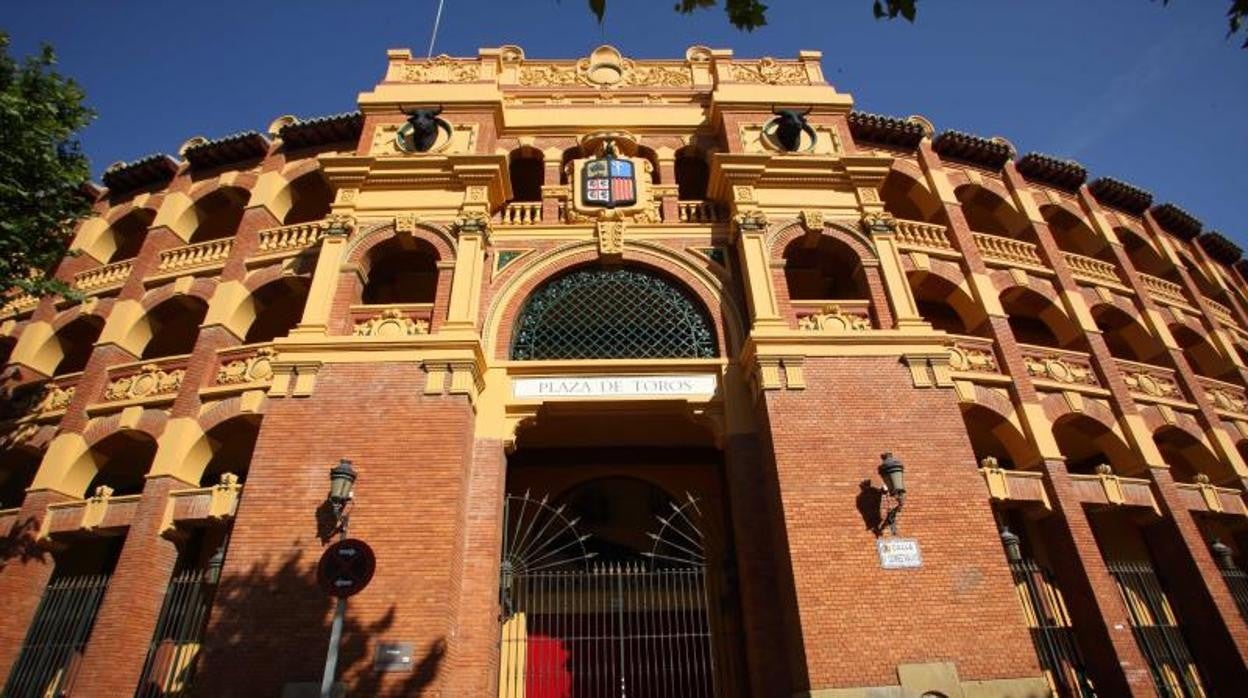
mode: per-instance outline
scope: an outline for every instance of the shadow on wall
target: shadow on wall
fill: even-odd
[[[298,551],[273,571],[264,563],[256,563],[245,575],[223,576],[204,641],[205,653],[197,667],[194,695],[219,697],[265,695],[318,696],[331,627],[333,602],[317,584],[314,566],[303,561],[303,553]],[[410,673],[382,673],[374,671],[372,653],[394,623],[394,606],[372,623],[362,623],[351,607],[356,598],[348,601],[336,676],[347,685],[346,696],[409,695],[424,695],[436,684],[447,650],[444,636],[425,646],[414,646],[414,667]],[[284,685],[302,684],[297,692],[282,694]]]
[[[40,546],[37,539],[40,527],[34,517],[28,517],[23,520],[15,523],[9,533],[0,538],[0,571],[10,561],[16,559],[24,563],[32,560],[47,561],[50,556],[48,550]]]

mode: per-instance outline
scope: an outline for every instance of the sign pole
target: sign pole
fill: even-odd
[[[332,623],[330,640],[320,692],[321,698],[331,698],[332,690],[338,657],[340,643],[344,622],[347,601],[345,597],[337,599],[334,617]]]

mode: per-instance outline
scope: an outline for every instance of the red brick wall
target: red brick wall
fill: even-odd
[[[348,602],[339,673],[357,695],[413,694],[418,687],[436,691],[446,677],[445,655],[454,644],[459,597],[455,580],[460,563],[465,480],[470,457],[472,412],[464,397],[423,396],[424,372],[414,363],[327,365],[320,371],[314,397],[273,400],[264,418],[232,537],[201,668],[204,696],[278,695],[286,682],[320,682],[333,604],[315,584],[315,565],[325,545],[318,537],[316,510],[328,493],[328,471],[341,456],[352,459],[359,474],[349,534],[367,542],[377,554],[377,573],[370,586]],[[374,650],[380,641],[413,643],[418,670],[410,674],[372,672]]]
[[[914,390],[908,371],[896,358],[807,359],[805,366],[806,391],[768,391],[766,397],[788,551],[791,561],[808,685],[812,688],[895,684],[898,663],[954,661],[964,681],[1038,675],[1037,664],[959,411],[951,390]],[[891,451],[906,464],[907,505],[900,518],[900,534],[919,540],[924,561],[920,570],[881,570],[875,547],[876,539],[857,508],[862,480],[880,486],[876,469],[883,451]]]

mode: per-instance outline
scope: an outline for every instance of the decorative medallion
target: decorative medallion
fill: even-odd
[[[111,401],[146,398],[153,396],[175,393],[180,389],[186,370],[163,371],[156,364],[144,364],[138,373],[115,380],[109,383],[104,392],[104,400]]]
[[[363,322],[355,324],[354,336],[371,337],[402,337],[429,334],[429,324],[426,320],[407,317],[400,309],[391,308]]]
[[[844,312],[838,305],[833,304],[825,307],[822,312],[807,315],[798,319],[798,326],[801,330],[828,332],[832,333],[871,330],[871,325],[868,318]]]
[[[273,376],[272,363],[277,351],[270,347],[263,347],[251,356],[231,361],[221,366],[217,375],[217,383],[222,385],[268,381]]]

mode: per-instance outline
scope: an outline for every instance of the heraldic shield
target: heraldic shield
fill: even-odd
[[[582,205],[589,207],[606,207],[610,208],[634,205],[637,199],[637,191],[634,162],[616,157],[613,147],[608,143],[603,157],[586,161],[582,169]]]

